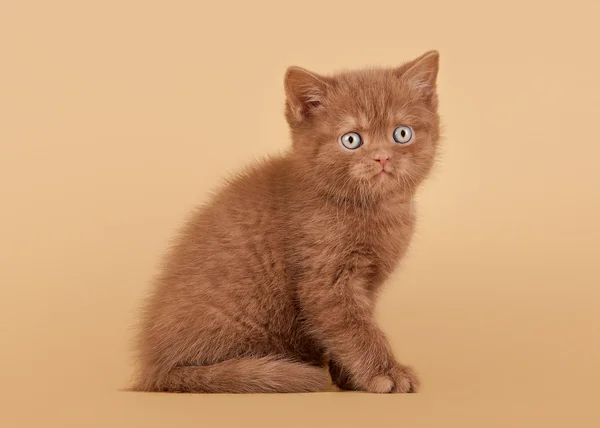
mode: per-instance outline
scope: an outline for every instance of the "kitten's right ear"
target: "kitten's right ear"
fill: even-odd
[[[287,101],[287,111],[288,119],[297,122],[304,121],[309,116],[322,107],[328,86],[327,79],[300,67],[293,66],[288,68],[285,74],[284,82]]]

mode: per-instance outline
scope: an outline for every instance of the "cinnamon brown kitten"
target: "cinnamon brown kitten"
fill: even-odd
[[[397,361],[385,337],[374,321],[374,305],[382,284],[402,259],[413,234],[412,198],[419,184],[426,178],[434,162],[439,136],[436,85],[439,53],[432,51],[397,68],[361,70],[323,76],[292,66],[285,75],[286,104],[285,115],[291,128],[292,148],[284,155],[258,163],[228,182],[217,194],[191,217],[170,252],[144,311],[139,339],[140,374],[135,390],[154,391],[251,393],[256,392],[304,392],[325,390],[334,382],[342,388],[380,393],[417,391],[419,383],[413,371]]]

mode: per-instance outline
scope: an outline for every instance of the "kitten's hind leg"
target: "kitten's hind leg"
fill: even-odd
[[[227,360],[216,364],[204,366],[176,366],[159,379],[145,383],[145,387],[135,388],[139,390],[175,392],[220,393],[288,393],[315,392],[327,390],[331,385],[330,378],[324,368],[319,367],[275,357],[263,357],[261,358],[244,358]]]

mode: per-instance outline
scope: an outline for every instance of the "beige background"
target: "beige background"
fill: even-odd
[[[1,426],[6,427],[334,426],[473,427],[600,426],[598,408],[600,374],[599,173],[600,145],[597,126],[600,111],[599,2],[483,1],[241,1],[236,3],[193,1],[4,1],[0,5],[0,326]],[[431,49],[441,50],[440,95],[446,138],[442,162],[420,196],[420,230],[405,265],[390,281],[380,307],[380,320],[401,359],[417,367],[424,384],[421,394],[384,396],[349,393],[266,396],[220,396],[139,394],[122,391],[131,376],[130,344],[135,312],[170,238],[190,208],[201,201],[223,177],[254,158],[286,148],[289,139],[282,113],[284,69],[293,63],[322,73],[369,65],[396,65]]]

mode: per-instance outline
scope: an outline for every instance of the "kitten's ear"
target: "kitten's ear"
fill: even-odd
[[[412,87],[420,93],[421,97],[428,100],[432,98],[435,94],[439,63],[439,54],[436,50],[427,52],[414,60],[396,69],[397,74]]]
[[[299,67],[293,66],[287,69],[284,80],[287,103],[287,107],[288,119],[299,122],[304,120],[311,114],[323,106],[324,99],[328,86],[327,78],[321,76]]]

